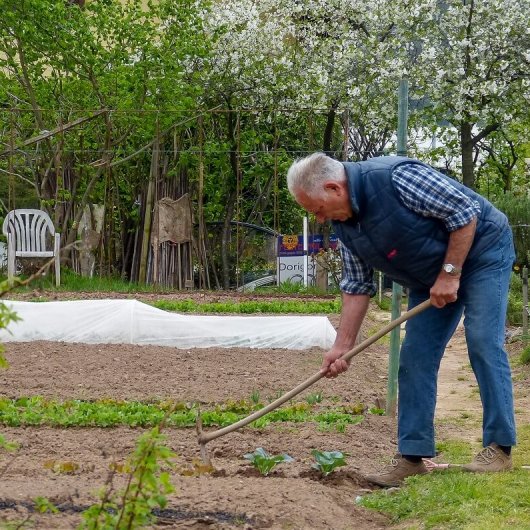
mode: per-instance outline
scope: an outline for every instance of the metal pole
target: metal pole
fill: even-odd
[[[307,289],[308,283],[308,264],[309,266],[308,259],[308,217],[304,215],[303,222],[303,284]]]
[[[386,414],[390,416],[395,416],[397,405],[398,377],[400,341],[400,325],[391,331],[390,338],[390,345],[388,375],[386,410]],[[399,84],[398,97],[398,120],[397,143],[397,152],[398,156],[407,156],[407,131],[408,109],[408,79],[402,79]],[[393,281],[392,290],[392,306],[391,317],[393,321],[400,316],[401,312],[402,294],[402,287]]]

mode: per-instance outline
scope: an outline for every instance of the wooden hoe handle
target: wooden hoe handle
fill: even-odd
[[[199,436],[199,444],[202,446],[212,440],[236,430],[254,421],[277,408],[303,391],[326,375],[319,371],[284,395],[262,408],[237,422],[218,430],[206,433],[202,432],[202,428],[198,428]],[[374,343],[393,329],[431,306],[430,298],[409,310],[396,319],[392,321],[370,337],[341,356],[341,358],[347,361]]]

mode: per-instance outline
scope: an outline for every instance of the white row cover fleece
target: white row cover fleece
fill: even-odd
[[[336,331],[325,316],[205,316],[177,314],[158,309],[135,300],[87,300],[78,301],[34,302],[2,301],[23,320],[9,323],[8,330],[0,328],[0,342],[24,342],[38,340],[80,343],[104,343],[172,346],[178,349],[216,347],[281,348],[301,350],[313,347],[330,348],[336,336]]]

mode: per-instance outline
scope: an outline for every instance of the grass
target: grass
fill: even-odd
[[[150,284],[148,285],[134,282],[114,276],[107,277],[103,276],[95,276],[91,278],[83,277],[62,266],[61,273],[61,285],[56,287],[53,275],[48,274],[33,281],[30,287],[20,288],[20,290],[30,291],[36,289],[44,289],[52,291],[94,292],[99,291],[106,292],[129,293],[143,292],[158,293],[171,293],[176,289]],[[327,292],[314,286],[305,287],[298,283],[285,282],[279,286],[270,286],[257,288],[254,293],[264,295],[286,294],[332,297],[340,296],[339,289],[331,289]],[[5,275],[0,274],[0,279],[6,279]]]
[[[487,474],[473,474],[454,469],[435,472],[427,476],[418,476],[407,479],[405,486],[390,494],[386,491],[382,490],[362,498],[361,503],[365,507],[383,512],[403,528],[481,530],[499,530],[504,529],[521,530],[530,528],[530,471],[518,467],[530,464],[530,424],[519,428],[519,444],[515,449],[513,454],[515,470],[509,473]],[[438,449],[443,452],[443,460],[453,463],[462,463],[470,460],[477,447],[464,442],[446,441],[439,444]]]
[[[481,414],[477,414],[463,411],[457,416],[452,417],[448,418],[441,418],[437,420],[437,425],[447,425],[459,427],[464,428],[481,426],[482,418]]]
[[[50,274],[34,280],[30,286],[22,287],[15,289],[15,292],[31,292],[37,289],[43,289],[53,291],[94,292],[124,293],[151,292],[157,293],[172,292],[174,289],[165,289],[160,287],[132,282],[116,277],[95,276],[92,278],[82,277],[64,266],[61,270],[61,285],[56,288],[54,277]],[[24,279],[21,275],[20,279]]]
[[[184,313],[215,313],[260,314],[266,313],[275,314],[331,314],[340,313],[341,307],[340,297],[327,294],[325,300],[309,300],[305,298],[298,300],[281,300],[277,301],[253,300],[201,303],[190,299],[184,300],[162,300],[154,301],[151,305],[163,310]],[[175,290],[148,285],[129,282],[118,278],[99,277],[89,278],[84,278],[67,269],[63,269],[61,277],[61,287],[55,287],[52,277],[46,276],[33,282],[31,288],[27,287],[17,288],[14,292],[32,292],[39,289],[50,291],[80,292],[139,293],[150,293],[161,294],[170,293]],[[311,294],[312,290],[297,290],[298,294]],[[33,301],[46,301],[46,297],[36,297]],[[280,293],[285,291],[277,288],[274,292]],[[318,294],[315,290],[314,294]]]
[[[391,311],[392,307],[392,300],[391,298],[387,296],[382,296],[380,300],[378,295],[373,299],[379,308],[380,309],[386,311]]]

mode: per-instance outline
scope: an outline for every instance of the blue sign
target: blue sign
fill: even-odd
[[[278,256],[304,256],[303,243],[303,235],[284,235],[278,237],[277,250],[278,248]],[[318,253],[323,247],[324,236],[320,234],[308,235],[308,254],[310,255]],[[333,234],[329,236],[329,247],[333,249],[337,248],[338,239],[336,235]]]

